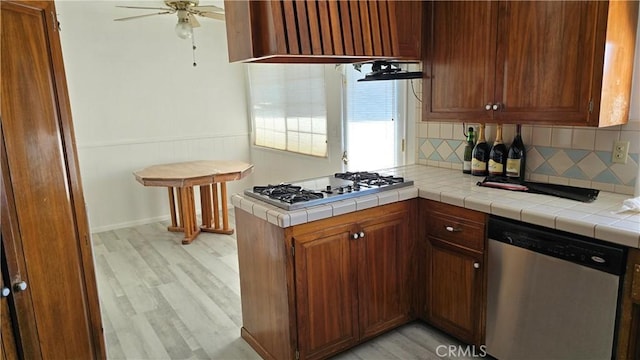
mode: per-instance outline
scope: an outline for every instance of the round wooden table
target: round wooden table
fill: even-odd
[[[136,180],[145,186],[159,186],[168,187],[169,200],[171,212],[171,224],[168,228],[169,231],[184,232],[183,244],[190,244],[198,235],[201,231],[226,234],[232,234],[234,230],[229,227],[226,182],[244,178],[253,171],[253,164],[236,161],[203,160],[195,161],[155,165],[134,172]],[[199,228],[196,223],[195,207],[193,187],[199,185],[202,214],[202,224]],[[220,226],[219,199],[222,207],[222,227]],[[176,197],[178,215],[176,215]]]

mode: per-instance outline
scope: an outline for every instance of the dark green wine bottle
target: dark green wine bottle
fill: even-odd
[[[467,134],[467,143],[464,150],[463,169],[463,173],[471,174],[471,166],[473,149],[475,145],[474,132],[474,128],[469,126]]]

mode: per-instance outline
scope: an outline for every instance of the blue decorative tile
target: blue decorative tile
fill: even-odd
[[[545,162],[537,168],[537,169],[533,172],[538,173],[545,175],[550,175],[555,176],[559,175],[557,173],[549,163]]]
[[[460,140],[445,140],[449,145],[451,148],[455,150],[456,149],[462,144],[462,141]]]
[[[429,139],[429,141],[433,146],[436,149],[440,146],[443,141],[442,139]]]
[[[437,151],[435,151],[429,156],[429,160],[443,161],[444,160],[441,156]]]
[[[612,153],[607,151],[595,151],[596,155],[608,166],[612,165]]]
[[[618,184],[622,183],[620,181],[611,170],[607,169],[606,169],[598,175],[591,180],[604,183]]]
[[[559,149],[556,149],[548,147],[536,146],[536,150],[540,153],[545,160],[547,160],[551,158],[558,150]]]
[[[575,165],[565,171],[562,175],[562,176],[572,178],[578,179],[589,180],[588,176],[577,166]]]
[[[564,149],[565,153],[572,159],[574,163],[578,163],[581,160],[588,154],[590,153],[590,151],[584,150],[568,149]]]
[[[461,163],[462,161],[457,155],[454,151],[446,160],[446,161],[456,163]]]

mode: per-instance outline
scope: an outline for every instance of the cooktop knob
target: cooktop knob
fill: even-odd
[[[327,185],[326,187],[326,191],[327,193],[331,193],[332,192],[332,188],[331,185]]]

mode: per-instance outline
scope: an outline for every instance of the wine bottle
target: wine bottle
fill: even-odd
[[[477,142],[474,147],[472,153],[471,174],[477,176],[486,176],[490,150],[485,138],[484,132],[485,130],[485,125],[480,123],[478,134],[478,138]]]
[[[523,182],[524,178],[525,167],[526,157],[526,152],[525,147],[522,140],[521,133],[521,125],[518,124],[516,127],[516,134],[514,139],[509,149],[507,157],[506,168],[506,176],[512,178],[516,178]]]
[[[474,128],[469,126],[467,134],[467,143],[465,146],[464,152],[463,169],[463,173],[470,174],[471,172],[471,168],[472,154],[474,146],[475,146],[474,141]]]
[[[502,137],[502,125],[498,123],[497,128],[496,139],[490,151],[489,157],[488,168],[488,172],[490,176],[504,176],[505,168],[508,152],[506,147],[503,142]]]

